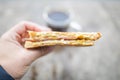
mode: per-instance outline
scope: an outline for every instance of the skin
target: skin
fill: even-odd
[[[26,72],[30,66],[32,62],[41,57],[44,55],[45,55],[50,52],[53,48],[51,47],[44,47],[33,49],[25,49],[23,45],[24,41],[25,42],[24,38],[28,37],[27,31],[29,30],[34,31],[50,31],[50,29],[46,28],[42,28],[42,27],[36,24],[31,22],[24,21],[22,22],[21,22],[13,27],[11,29],[1,36],[0,41],[0,64],[13,78],[17,80],[18,79],[22,78],[22,77]]]

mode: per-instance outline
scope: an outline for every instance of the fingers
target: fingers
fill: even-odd
[[[23,21],[19,23],[13,27],[7,32],[4,34],[3,34],[1,38],[9,40],[15,40],[19,42],[21,42],[23,38],[27,37],[28,36],[27,32],[28,30],[35,31],[52,31],[50,29],[43,26],[39,26],[39,25],[31,22],[25,21]]]
[[[28,64],[30,64],[34,61],[40,57],[41,57],[48,54],[49,53],[55,48],[53,47],[41,47],[33,49],[28,49],[24,50],[27,52],[24,52],[29,54],[26,54],[27,58],[26,56],[27,60],[29,60]]]
[[[46,45],[45,47],[41,47],[33,49],[29,49],[29,51],[33,52],[33,55],[37,55],[35,56],[37,57],[43,56],[50,52],[55,48],[53,47],[48,47],[50,46],[47,47]]]
[[[16,26],[12,28],[12,31],[14,31],[20,35],[28,31],[28,30],[35,31],[50,31],[50,29],[43,26],[39,26],[39,25],[31,22],[25,21],[20,22],[19,24],[15,25]]]

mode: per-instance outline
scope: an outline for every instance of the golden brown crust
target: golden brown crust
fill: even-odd
[[[65,41],[61,40],[49,40],[47,41],[34,42],[28,41],[25,42],[25,46],[23,47],[28,48],[33,48],[45,46],[57,46],[55,45],[62,46],[92,46],[94,43],[94,41],[88,40],[63,40]]]
[[[100,38],[101,36],[102,35],[98,32],[93,32],[89,33],[85,32],[40,32],[28,31],[28,32],[30,36],[29,40],[37,41],[50,40],[62,40],[60,39],[69,40],[83,40],[81,39],[90,40],[96,40]]]

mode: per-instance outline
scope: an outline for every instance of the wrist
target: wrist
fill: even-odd
[[[2,66],[0,66],[0,80],[14,80],[14,78],[6,72]]]
[[[9,48],[10,47],[4,46],[7,45],[9,46],[8,42],[0,38],[0,65],[4,70],[5,72],[9,74],[9,75],[15,79],[15,75],[14,77],[15,73],[14,75],[14,69],[11,67],[15,66],[12,64],[13,62],[12,58],[9,56],[11,56],[13,55],[9,53],[11,52],[12,53]],[[1,80],[1,79],[0,78],[0,80]]]

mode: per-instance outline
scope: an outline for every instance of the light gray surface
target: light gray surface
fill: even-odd
[[[39,59],[34,63],[32,65],[28,73],[24,76],[22,80],[119,80],[120,78],[120,49],[119,41],[120,39],[120,1],[115,1],[105,2],[97,1],[93,2],[87,1],[78,1],[80,0],[75,1],[63,0],[65,1],[55,0],[51,1],[47,0],[10,0],[12,1],[4,0],[0,0],[0,35],[1,35],[7,30],[14,25],[20,21],[25,20],[29,20],[35,22],[39,24],[44,25],[44,22],[42,18],[42,13],[44,10],[46,6],[50,6],[51,5],[64,7],[70,9],[73,13],[74,15],[73,20],[74,20],[81,24],[82,28],[82,31],[90,31],[88,32],[94,31],[98,31],[102,33],[103,34],[101,39],[100,40],[96,42],[95,46],[91,47],[59,47],[54,51],[50,54],[40,59]]]

